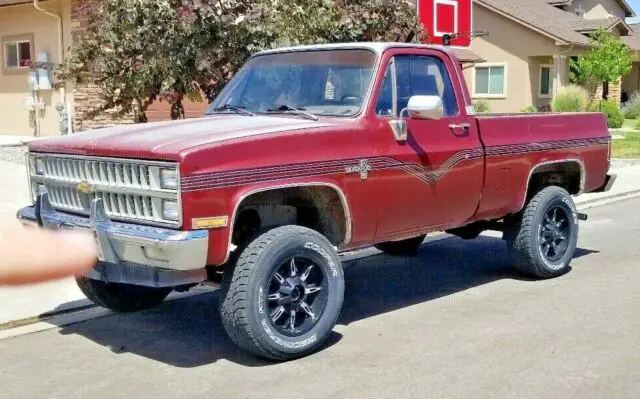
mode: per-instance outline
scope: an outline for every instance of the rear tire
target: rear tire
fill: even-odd
[[[169,294],[173,288],[157,288],[115,283],[108,283],[83,277],[77,277],[76,280],[78,286],[85,295],[94,303],[99,306],[107,308],[117,312],[126,313],[134,312],[158,306]]]
[[[380,243],[373,246],[383,252],[390,255],[400,256],[407,255],[415,255],[418,249],[422,244],[427,235],[421,235],[421,236],[399,241],[393,241]]]
[[[340,260],[331,243],[317,232],[300,226],[284,226],[268,231],[251,242],[241,254],[235,266],[229,264],[220,293],[221,317],[225,330],[233,342],[241,348],[263,358],[275,360],[288,360],[306,355],[318,349],[329,336],[337,320],[342,306],[344,293],[344,276]]]
[[[560,276],[570,270],[569,264],[574,255],[577,244],[578,234],[578,217],[574,202],[567,191],[559,187],[551,186],[540,191],[529,201],[521,213],[507,219],[505,235],[509,251],[514,261],[514,266],[526,274],[539,278],[550,278]]]

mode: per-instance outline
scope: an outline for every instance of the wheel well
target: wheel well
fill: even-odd
[[[566,162],[551,163],[542,165],[535,167],[531,175],[528,183],[527,198],[531,198],[541,190],[549,186],[559,186],[563,188],[573,195],[580,193],[583,183],[583,178],[582,165],[577,161],[564,161]]]
[[[232,244],[239,246],[243,246],[264,230],[288,224],[303,226],[310,228],[325,236],[335,246],[347,242],[349,231],[349,223],[347,206],[336,188],[325,186],[301,186],[276,189],[255,193],[242,200],[237,210],[233,226],[232,237]]]

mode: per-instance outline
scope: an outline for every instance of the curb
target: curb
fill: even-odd
[[[613,201],[618,199],[622,200],[623,199],[632,198],[636,196],[640,195],[640,189],[636,189],[638,190],[633,190],[614,194],[597,198],[592,199],[581,202],[576,202],[576,206],[579,207],[588,206],[597,203],[608,201]]]

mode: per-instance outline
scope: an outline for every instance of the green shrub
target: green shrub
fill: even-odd
[[[490,113],[491,111],[491,107],[488,101],[483,99],[480,99],[475,101],[474,106],[475,112],[480,113]]]
[[[636,120],[634,125],[635,129],[636,129],[640,130],[640,119],[639,119],[637,120]]]
[[[553,112],[582,112],[587,109],[589,96],[587,91],[582,87],[575,85],[569,85],[559,90],[552,100],[551,108]]]
[[[526,107],[520,112],[527,113],[537,113],[539,112],[536,106],[534,105],[530,105]]]
[[[638,119],[640,116],[640,92],[636,92],[631,95],[629,100],[626,104],[623,111],[625,119]]]
[[[595,112],[603,112],[605,115],[607,120],[607,124],[609,128],[621,128],[624,123],[624,116],[622,111],[615,101],[609,100],[604,100],[600,101],[595,101],[590,105],[589,110]]]

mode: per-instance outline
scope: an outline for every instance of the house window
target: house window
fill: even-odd
[[[482,64],[475,67],[474,92],[474,97],[506,97],[506,64]]]
[[[552,65],[540,65],[539,89],[539,97],[550,97],[552,90],[552,82],[551,75]]]
[[[31,35],[19,35],[21,36],[2,37],[3,49],[3,63],[5,72],[20,71],[29,68],[33,61],[33,39]]]

